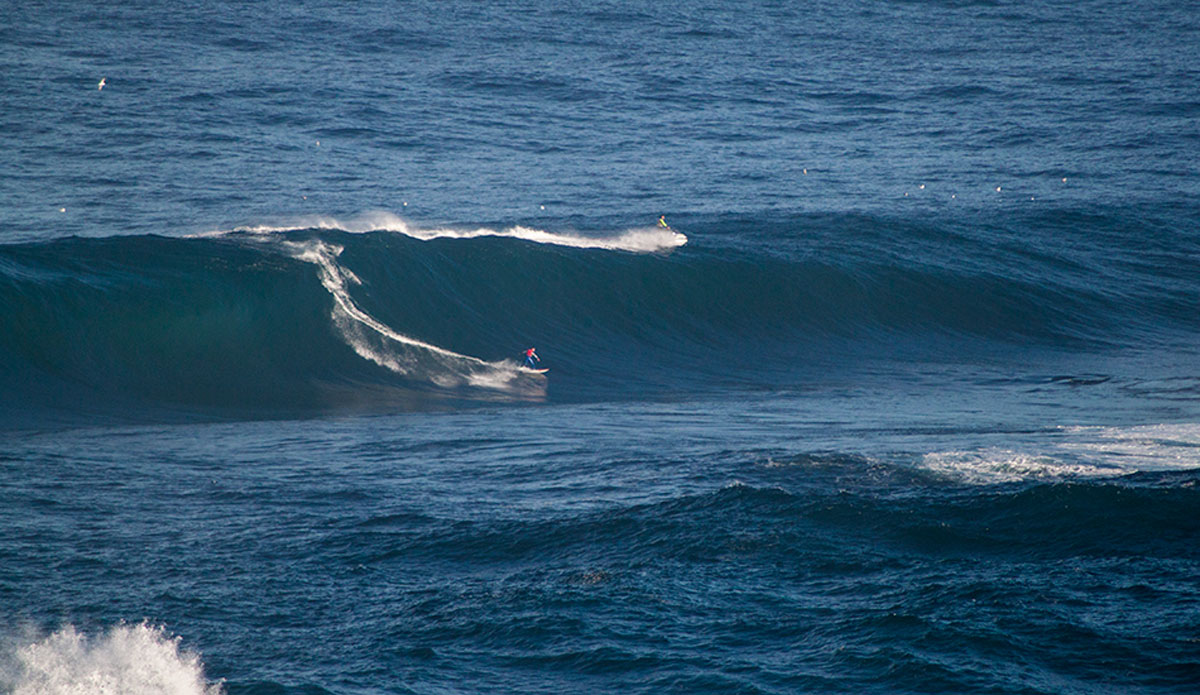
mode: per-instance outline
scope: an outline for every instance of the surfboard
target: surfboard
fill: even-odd
[[[539,369],[525,368],[521,368],[525,371],[537,374],[544,374],[549,371],[549,368],[537,368]]]

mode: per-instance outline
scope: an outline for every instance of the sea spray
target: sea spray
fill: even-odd
[[[220,695],[223,691],[220,685],[206,681],[199,655],[180,648],[180,639],[169,635],[162,627],[140,622],[135,625],[121,624],[96,637],[88,637],[69,624],[46,637],[6,649],[0,662],[0,690],[18,695]]]
[[[372,211],[347,219],[321,215],[304,216],[276,223],[240,226],[231,231],[255,234],[271,234],[313,229],[342,231],[354,234],[377,232],[390,232],[425,241],[437,239],[472,239],[490,237],[517,239],[537,243],[575,248],[625,251],[639,253],[651,253],[667,251],[688,244],[687,236],[673,229],[649,226],[628,228],[606,233],[586,234],[571,232],[555,232],[519,225],[498,229],[486,227],[462,228],[445,226],[437,227],[420,227],[388,211]],[[198,236],[221,236],[231,233],[225,230],[219,230]]]
[[[321,283],[334,299],[331,318],[348,345],[361,357],[399,374],[426,380],[441,388],[466,386],[499,390],[528,395],[544,393],[543,382],[522,371],[513,361],[491,362],[459,353],[398,333],[362,310],[350,296],[349,285],[361,285],[361,281],[352,271],[336,263],[343,247],[320,241],[284,242],[284,247],[295,258],[317,266]]]

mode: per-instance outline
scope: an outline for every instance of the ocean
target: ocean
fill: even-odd
[[[1129,0],[1023,3],[1007,0],[472,2],[86,3],[51,0],[5,6],[0,27],[0,575],[0,692],[16,695],[285,695],[411,693],[1196,693],[1200,683],[1200,13],[1186,3]],[[536,347],[545,375],[521,367],[526,348]]]

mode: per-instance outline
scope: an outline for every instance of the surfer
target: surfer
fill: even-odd
[[[670,229],[670,227],[665,221],[665,215],[661,215],[658,221],[658,227],[666,229]]]
[[[535,348],[531,347],[525,351],[525,366],[531,369],[535,368],[536,362],[540,362],[540,358],[536,355]]]

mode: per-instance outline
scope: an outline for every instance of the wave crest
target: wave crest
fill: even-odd
[[[485,237],[512,238],[536,243],[577,248],[586,248],[646,253],[662,252],[685,245],[688,241],[687,236],[672,229],[649,226],[631,228],[600,235],[554,232],[518,225],[502,229],[482,227],[467,229],[446,227],[424,228],[412,224],[391,212],[373,211],[348,219],[342,219],[330,216],[308,216],[282,223],[245,226],[226,231],[215,231],[211,235],[220,235],[232,232],[259,234],[285,233],[309,229],[334,230],[357,234],[382,231],[395,233],[425,241],[436,239],[472,239]]]

